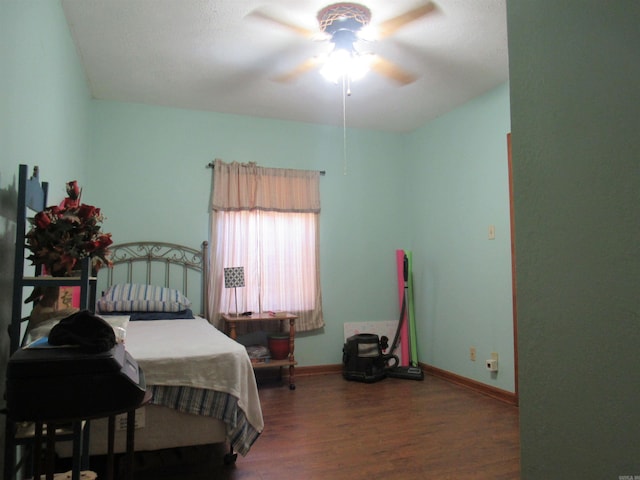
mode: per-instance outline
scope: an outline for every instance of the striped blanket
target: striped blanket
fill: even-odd
[[[144,371],[147,387],[153,394],[152,403],[174,409],[181,412],[212,417],[225,422],[227,439],[238,453],[245,455],[262,431],[264,423],[253,369],[245,348],[218,330],[203,318],[196,319],[137,321],[126,322],[126,348]],[[111,321],[115,326],[115,318]]]
[[[248,421],[244,412],[240,409],[236,398],[226,393],[212,390],[183,387],[161,386],[151,386],[152,399],[150,403],[171,408],[181,412],[197,415],[209,416],[222,421],[227,425],[227,438],[234,450],[244,456],[248,453],[251,446],[257,439],[260,434]]]

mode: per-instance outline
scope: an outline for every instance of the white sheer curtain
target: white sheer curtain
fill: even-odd
[[[234,289],[224,289],[223,272],[224,267],[244,267],[245,286],[237,289],[239,311],[287,311],[300,315],[295,327],[300,332],[324,327],[319,266],[319,172],[310,171],[266,168],[253,164],[225,163],[217,159],[214,165],[211,210],[211,239],[212,247],[209,298],[209,312],[235,312]],[[219,314],[213,317],[215,323],[219,323]]]

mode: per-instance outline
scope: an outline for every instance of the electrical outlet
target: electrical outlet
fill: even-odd
[[[486,368],[491,372],[497,372],[498,370],[498,353],[496,352],[492,352],[491,354],[491,358],[487,360],[486,361]]]
[[[470,347],[469,352],[469,357],[471,361],[476,361],[476,348],[474,347]]]

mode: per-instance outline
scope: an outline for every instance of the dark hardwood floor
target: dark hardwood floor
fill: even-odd
[[[239,456],[234,466],[222,466],[224,450],[219,446],[151,453],[140,453],[136,459],[135,480],[200,480],[219,479],[228,480],[349,479],[461,479],[512,480],[520,478],[518,412],[515,407],[428,375],[424,381],[405,380],[388,378],[378,383],[368,384],[346,381],[338,373],[313,376],[299,376],[296,380],[297,389],[293,391],[279,383],[261,386],[260,393],[265,423],[265,430],[246,457]]]

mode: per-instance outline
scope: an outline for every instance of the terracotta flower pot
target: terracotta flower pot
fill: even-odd
[[[277,360],[283,360],[288,358],[289,352],[289,334],[269,334],[268,337],[268,347],[270,351],[272,359]]]

